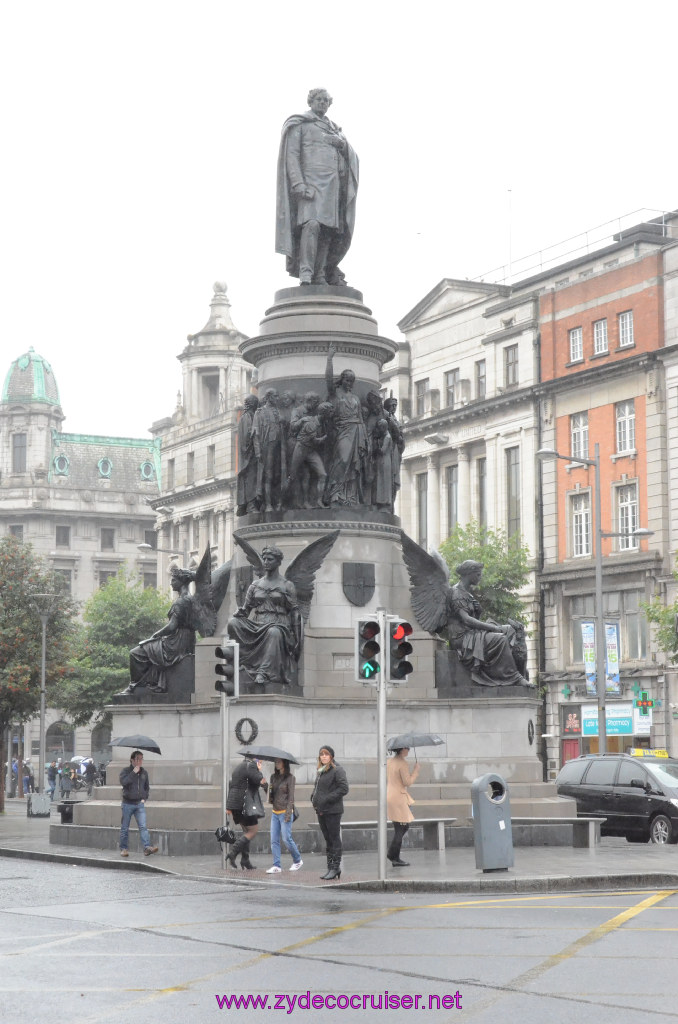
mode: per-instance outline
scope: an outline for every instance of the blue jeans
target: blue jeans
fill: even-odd
[[[274,865],[280,868],[281,864],[281,836],[287,850],[292,856],[294,863],[298,863],[301,859],[300,853],[292,838],[291,832],[292,826],[292,821],[285,821],[285,815],[272,813],[270,830],[271,836],[271,846]]]
[[[144,803],[129,803],[123,802],[119,845],[121,850],[128,848],[128,839],[129,829],[132,817],[136,817],[141,839],[144,849],[151,845],[150,835],[146,826],[146,809]]]

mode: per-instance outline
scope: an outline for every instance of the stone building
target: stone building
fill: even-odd
[[[399,510],[405,530],[425,547],[438,547],[456,525],[472,519],[522,535],[534,558],[531,579],[523,593],[532,634],[530,671],[544,689],[544,762],[551,778],[565,758],[596,747],[596,739],[581,738],[582,714],[595,699],[586,696],[581,624],[592,620],[594,583],[593,470],[575,465],[574,455],[593,457],[593,442],[601,444],[603,532],[630,533],[639,526],[653,530],[653,537],[604,539],[604,621],[617,638],[621,669],[619,692],[609,699],[627,714],[633,730],[608,741],[611,750],[641,743],[678,748],[669,705],[678,702],[675,674],[655,647],[641,604],[655,594],[674,601],[677,587],[670,572],[678,542],[678,521],[670,506],[671,482],[678,477],[678,302],[677,215],[669,215],[625,229],[606,242],[505,285],[445,278],[399,322],[405,336],[396,360],[381,373],[382,395],[397,396],[406,439]],[[662,702],[650,728],[629,707],[643,690]],[[569,459],[543,462],[535,456],[539,448],[554,448]]]
[[[173,415],[153,424],[150,430],[156,439],[162,438],[162,486],[151,505],[157,513],[159,580],[163,586],[167,581],[171,563],[197,564],[208,542],[211,546],[213,564],[218,565],[231,558],[236,490],[237,458],[236,438],[237,422],[244,398],[253,387],[252,367],[243,360],[238,345],[247,338],[233,326],[225,283],[215,283],[208,321],[199,333],[188,336],[187,345],[177,357],[182,366],[183,384]]]
[[[32,348],[12,362],[5,379],[0,404],[0,530],[27,543],[59,573],[67,590],[81,604],[124,563],[142,572],[147,585],[156,586],[155,554],[143,559],[137,545],[145,543],[155,546],[155,515],[147,502],[157,495],[160,470],[160,440],[64,433],[61,428],[65,417],[60,402],[58,386],[51,365]],[[48,709],[47,752],[103,756],[108,739],[83,728],[74,731],[63,723],[58,709]],[[26,750],[37,756],[39,741],[37,721],[26,726]]]

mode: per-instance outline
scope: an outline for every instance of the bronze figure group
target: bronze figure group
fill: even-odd
[[[333,371],[334,347],[329,348],[326,372],[327,396],[323,403],[316,392],[308,392],[301,400],[291,391],[280,395],[273,387],[266,390],[261,401],[251,394],[247,397],[238,427],[238,449],[239,459],[237,512],[239,516],[261,511],[269,513],[285,510],[359,506],[392,513],[397,492],[400,486],[400,466],[404,445],[403,434],[396,415],[397,399],[383,399],[377,391],[368,391],[364,404],[354,391],[355,373],[345,369],[336,380]]]

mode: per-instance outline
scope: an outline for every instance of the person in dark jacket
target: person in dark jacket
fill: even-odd
[[[245,755],[242,763],[236,767],[231,778],[227,799],[227,812],[235,824],[241,825],[243,833],[226,855],[226,859],[232,868],[237,868],[236,857],[241,856],[241,869],[246,870],[254,870],[255,866],[251,864],[249,857],[250,842],[258,832],[259,818],[264,814],[258,790],[260,786],[266,791],[268,786],[261,771],[262,762],[251,755]],[[244,805],[246,794],[253,801],[261,805],[261,815],[245,814]]]
[[[294,812],[295,777],[290,771],[289,760],[279,759],[275,761],[275,770],[270,779],[269,800],[272,806],[271,823],[271,846],[273,857],[273,864],[266,873],[281,873],[281,836],[287,850],[292,855],[293,861],[290,871],[300,870],[303,864],[300,853],[292,837],[291,831]]]
[[[129,827],[132,817],[136,818],[146,857],[157,852],[159,847],[151,845],[150,835],[146,826],[146,814],[145,801],[149,799],[150,790],[148,773],[143,767],[143,753],[136,749],[130,756],[130,765],[121,771],[119,778],[122,786],[122,813],[119,845],[121,857],[129,857],[128,844]]]
[[[318,817],[318,822],[326,843],[327,861],[327,871],[321,878],[325,880],[340,878],[341,872],[342,847],[340,825],[344,809],[343,796],[350,791],[345,771],[334,759],[334,749],[328,745],[323,745],[319,751],[317,775],[311,801]]]
[[[53,800],[58,777],[57,765],[55,760],[52,760],[48,768],[47,772],[48,788],[50,796],[50,800]]]

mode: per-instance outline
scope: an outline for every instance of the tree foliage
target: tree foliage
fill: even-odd
[[[75,619],[77,608],[70,595],[63,592],[63,578],[48,567],[34,552],[31,546],[9,536],[0,540],[0,728],[4,729],[11,722],[23,722],[39,712],[42,656],[42,622],[31,600],[37,594],[59,593],[59,599],[47,623],[46,640],[46,689],[48,702],[69,673],[78,627]]]
[[[678,663],[678,601],[668,605],[664,604],[659,597],[655,597],[651,602],[642,604],[645,615],[654,628],[656,642],[659,649],[665,653],[673,664]],[[674,573],[674,578],[678,579],[678,573]]]
[[[116,575],[92,595],[86,603],[83,613],[85,626],[73,673],[61,689],[60,703],[70,720],[77,726],[101,720],[113,695],[126,687],[129,682],[129,652],[140,640],[148,637],[165,623],[169,602],[155,588],[144,588],[142,580],[136,575],[121,567]]]
[[[519,535],[509,538],[502,529],[490,529],[471,519],[466,527],[457,525],[450,536],[440,547],[440,551],[450,570],[452,584],[457,583],[456,566],[468,559],[479,561],[484,567],[480,584],[474,589],[482,610],[483,618],[494,620],[503,624],[510,618],[526,623],[526,616],[518,590],[528,582],[530,557],[529,550]]]

